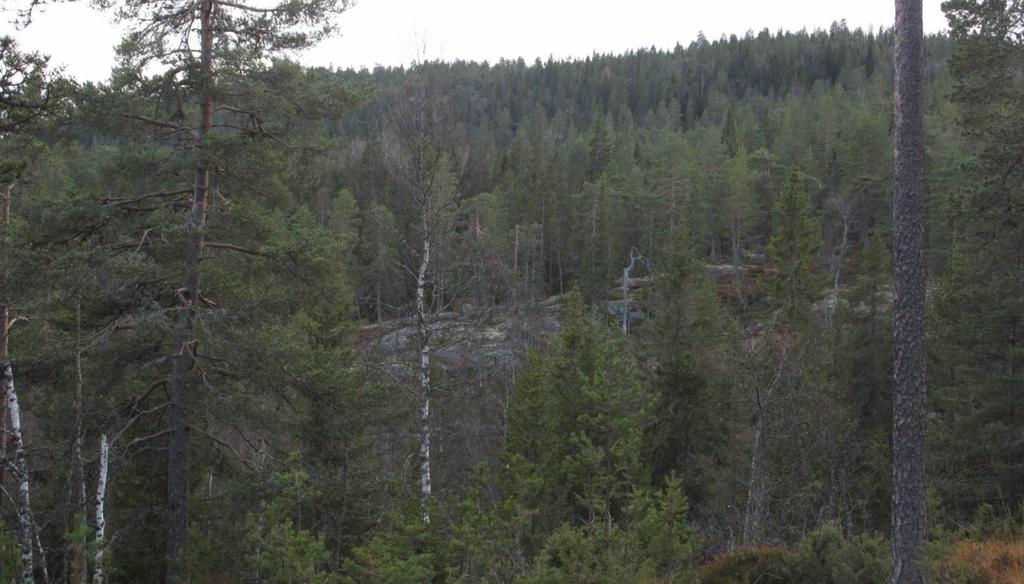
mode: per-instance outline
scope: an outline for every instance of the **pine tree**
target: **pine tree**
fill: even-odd
[[[285,2],[265,8],[244,2],[205,1],[194,3],[166,3],[153,0],[138,0],[119,7],[119,17],[130,22],[130,30],[120,49],[124,64],[121,84],[142,84],[143,67],[154,61],[170,68],[163,81],[185,88],[197,105],[194,124],[173,119],[162,119],[131,111],[126,116],[141,123],[188,136],[196,152],[189,216],[185,222],[184,271],[171,359],[172,367],[169,383],[171,399],[167,481],[167,584],[175,584],[188,578],[185,564],[187,555],[189,480],[189,377],[196,360],[195,347],[196,323],[202,300],[200,285],[200,260],[205,250],[211,246],[206,237],[209,210],[213,201],[211,171],[227,161],[216,159],[214,121],[216,112],[232,113],[247,121],[255,136],[263,135],[265,112],[261,112],[259,87],[239,104],[227,101],[265,68],[264,59],[278,51],[305,48],[330,32],[334,24],[328,19],[348,6],[345,0],[311,0],[299,3]]]
[[[922,564],[926,534],[925,482],[925,335],[924,194],[922,181],[924,172],[924,62],[922,0],[896,0],[895,47],[895,148],[893,217],[894,229],[894,354],[893,498],[892,531],[893,561],[892,584],[919,584],[925,582]]]

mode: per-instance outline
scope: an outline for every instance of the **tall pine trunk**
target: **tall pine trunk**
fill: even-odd
[[[187,580],[186,564],[187,552],[189,461],[188,445],[189,425],[187,375],[194,362],[192,347],[197,306],[200,300],[200,260],[205,244],[204,234],[206,221],[210,175],[206,139],[212,126],[213,110],[212,64],[214,0],[203,0],[200,10],[201,51],[198,90],[200,110],[199,129],[197,139],[197,162],[191,208],[187,226],[188,238],[184,269],[184,282],[179,294],[182,299],[177,318],[170,384],[171,401],[169,411],[170,435],[168,443],[167,472],[166,551],[167,559],[166,584],[177,584]]]
[[[923,29],[921,0],[896,0],[895,37],[895,133],[894,264],[895,286],[894,316],[895,326],[892,542],[893,555],[892,584],[921,584],[924,580],[921,563],[926,526],[924,450],[925,434],[925,363],[924,359],[925,297],[924,235],[922,177],[923,151]]]

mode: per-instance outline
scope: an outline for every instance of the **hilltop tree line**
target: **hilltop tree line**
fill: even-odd
[[[288,1],[271,7],[227,0],[138,1],[111,6],[129,26],[108,82],[75,83],[4,37],[0,81],[0,291],[4,402],[0,470],[0,582],[640,582],[737,582],[768,571],[790,582],[888,582],[893,418],[893,30],[827,30],[760,33],[567,61],[440,62],[358,71],[307,68],[280,56],[312,44],[344,21],[344,0]],[[1020,4],[953,0],[945,4],[951,32],[925,38],[924,165],[929,371],[927,492],[931,546],[1014,526],[1024,502],[1024,423],[1019,396],[1024,378],[1024,210],[1021,155],[1024,46]],[[950,575],[937,551],[927,567],[937,579]]]

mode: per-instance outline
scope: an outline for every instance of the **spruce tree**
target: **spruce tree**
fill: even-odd
[[[820,243],[820,231],[817,221],[812,217],[810,198],[803,186],[803,179],[796,170],[790,170],[773,208],[773,234],[767,245],[768,259],[772,262],[774,269],[769,284],[774,306],[778,308],[784,321],[788,324],[798,328],[809,324],[813,304],[819,293],[821,280],[812,268]]]
[[[1018,121],[1024,116],[1024,86],[1020,83],[1024,8],[1018,3],[987,3],[951,1],[944,4],[952,37],[959,43],[949,65],[956,81],[953,97],[961,115],[960,128],[977,147],[975,155],[963,168],[966,184],[949,198],[948,211],[953,228],[947,270],[939,277],[934,309],[935,344],[930,369],[934,373],[936,422],[934,432],[935,475],[942,496],[959,519],[971,515],[984,504],[1000,509],[1016,509],[1024,500],[1024,494],[1017,486],[1024,482],[1024,441],[1019,430],[1024,426],[1024,410],[1015,398],[1024,384],[1024,242],[1024,191],[1019,146],[1024,135]]]
[[[654,479],[658,481],[675,472],[679,473],[689,497],[698,505],[711,495],[710,482],[718,457],[727,443],[731,409],[725,398],[724,375],[719,366],[734,340],[713,285],[697,252],[688,225],[685,221],[677,230],[674,243],[666,258],[667,266],[657,278],[657,298],[654,308],[653,354],[656,363],[651,383],[655,401],[654,420],[648,438]]]

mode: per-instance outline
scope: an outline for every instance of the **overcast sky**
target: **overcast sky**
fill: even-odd
[[[582,57],[595,52],[616,52],[645,47],[672,48],[678,41],[686,45],[702,31],[710,39],[749,31],[826,27],[835,20],[845,19],[850,27],[892,26],[894,0],[443,0],[361,0],[339,19],[341,35],[295,57],[303,63],[356,68],[409,63],[423,46],[428,58],[496,61],[500,58]],[[107,14],[95,12],[83,2],[48,7],[27,30],[14,33],[23,47],[51,54],[53,64],[64,64],[68,72],[79,79],[102,80],[108,76],[119,33]],[[924,0],[926,32],[938,32],[946,28],[939,0]],[[5,22],[7,32],[14,28]]]

